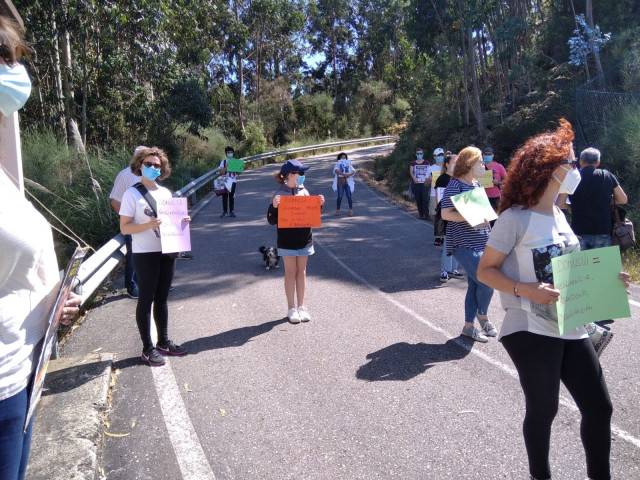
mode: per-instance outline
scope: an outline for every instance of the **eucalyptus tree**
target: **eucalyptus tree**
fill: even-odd
[[[341,71],[346,68],[349,62],[349,56],[356,46],[355,27],[356,0],[310,0],[308,9],[309,15],[308,36],[313,53],[324,54],[332,68],[333,86],[333,93],[334,101],[338,99]]]

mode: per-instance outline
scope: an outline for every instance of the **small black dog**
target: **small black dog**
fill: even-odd
[[[269,247],[261,246],[258,251],[263,254],[263,260],[268,271],[271,268],[279,268],[278,264],[280,257],[278,254],[277,248],[273,247]]]

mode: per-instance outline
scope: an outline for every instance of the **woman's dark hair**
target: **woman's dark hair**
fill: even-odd
[[[344,152],[340,152],[337,157],[337,160],[340,160],[343,155],[348,161],[348,157],[346,153]]]
[[[441,174],[446,173],[448,169],[448,167],[451,161],[456,159],[457,155],[449,151],[447,151],[444,158],[443,164],[441,168]]]
[[[567,158],[571,151],[574,134],[571,124],[566,119],[560,119],[558,128],[553,132],[549,131],[532,137],[516,152],[511,160],[501,194],[501,199],[498,214],[515,205],[519,205],[526,209],[530,208],[538,203],[545,191],[554,171]]]
[[[225,153],[226,153],[230,152],[235,153],[234,148],[230,146],[226,146],[228,147],[225,147]]]

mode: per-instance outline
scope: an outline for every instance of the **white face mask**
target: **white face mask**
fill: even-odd
[[[575,191],[581,180],[581,176],[579,170],[576,168],[567,169],[567,168],[560,166],[563,170],[568,171],[563,181],[560,181],[556,175],[553,175],[553,178],[561,184],[559,190],[559,194],[567,194],[572,195]]]
[[[12,114],[24,106],[31,93],[31,81],[25,68],[22,64],[18,64],[12,67],[0,63],[0,111],[3,115],[8,116]]]
[[[475,163],[472,170],[473,174],[473,177],[477,179],[481,178],[484,174],[486,170],[484,166],[485,165],[483,165],[479,163]]]

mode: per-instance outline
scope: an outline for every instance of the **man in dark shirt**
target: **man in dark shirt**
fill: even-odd
[[[559,194],[556,204],[561,208],[566,209],[571,208],[571,223],[573,231],[579,238],[582,250],[611,246],[611,230],[612,226],[611,211],[611,200],[612,194],[617,204],[627,204],[627,196],[615,176],[605,169],[598,168],[600,164],[600,151],[594,148],[587,148],[580,155],[581,180],[575,192],[569,196],[570,204],[566,202],[567,194]]]

